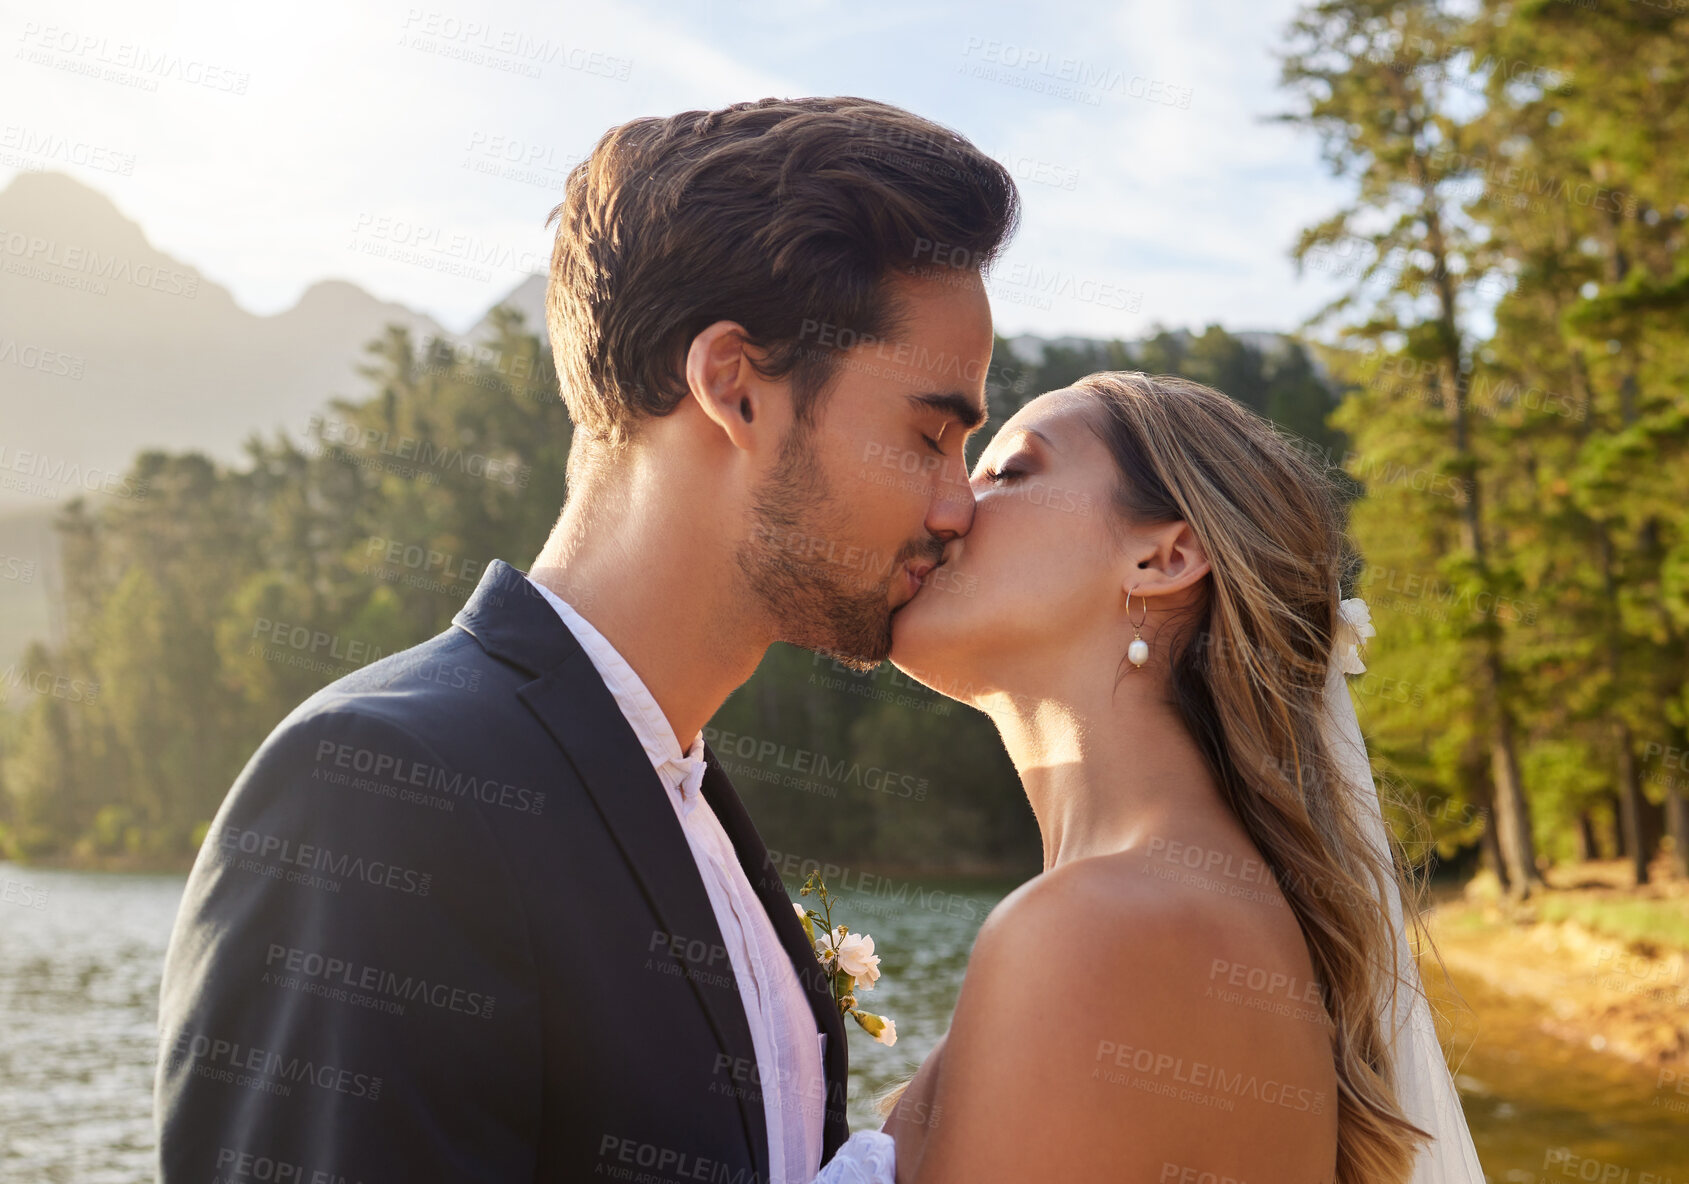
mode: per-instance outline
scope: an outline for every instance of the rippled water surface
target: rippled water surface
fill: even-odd
[[[0,863],[0,882],[12,881],[11,902],[0,907],[0,1180],[22,1184],[124,1184],[151,1179],[151,1079],[156,1056],[156,1010],[162,960],[184,877],[111,875],[45,871]]]
[[[151,1083],[156,1051],[156,1002],[162,959],[184,878],[56,872],[0,864],[0,884],[11,883],[0,906],[0,1181],[22,1184],[137,1184],[151,1179]],[[1584,1178],[1623,1184],[1689,1184],[1689,1107],[1689,1096],[1658,1089],[1656,1075],[1542,1034],[1531,1010],[1468,981],[1457,982],[1474,1009],[1459,1018],[1453,1041],[1462,1052],[1460,1080],[1482,1159],[1492,1184],[1523,1184]],[[974,935],[989,909],[1014,885],[998,881],[911,881],[844,874],[838,920],[875,937],[884,976],[861,1004],[897,1020],[899,1041],[892,1049],[876,1045],[852,1025],[852,1127],[879,1125],[873,1095],[909,1075],[943,1032]]]

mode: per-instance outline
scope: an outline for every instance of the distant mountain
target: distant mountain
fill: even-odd
[[[1011,353],[1021,362],[1031,365],[1041,364],[1047,351],[1051,347],[1077,351],[1108,345],[1108,339],[1071,336],[1044,338],[1033,335],[1021,335],[1007,340]],[[1288,348],[1292,339],[1285,334],[1275,331],[1227,330],[1230,335],[1269,358],[1274,358]],[[1170,336],[1188,342],[1197,335],[1186,329],[1168,330]],[[1148,338],[1140,338],[1125,342],[1130,350]],[[1317,358],[1310,354],[1310,360],[1323,378],[1323,371]]]
[[[30,636],[57,641],[53,612],[60,564],[49,524],[58,504],[82,492],[96,503],[120,481],[140,449],[199,450],[226,464],[242,460],[240,444],[251,432],[284,429],[298,439],[308,417],[336,394],[359,398],[366,392],[354,369],[368,343],[394,322],[408,326],[418,343],[429,334],[460,342],[481,340],[490,326],[486,315],[466,333],[456,334],[399,303],[383,302],[349,281],[328,278],[311,286],[291,309],[263,317],[240,308],[227,290],[151,246],[141,228],[102,194],[61,173],[20,173],[0,194],[0,670],[19,657]],[[545,275],[529,275],[501,301],[522,311],[527,328],[544,336]],[[1077,348],[1101,341],[1079,337],[1043,338],[1027,335],[1009,340],[1020,360],[1037,363],[1050,346]],[[1235,335],[1270,354],[1282,349],[1287,339],[1276,333],[1243,332]]]
[[[1105,339],[1070,336],[1055,338],[1045,338],[1029,334],[1006,339],[1013,357],[1024,364],[1034,366],[1041,365],[1049,348],[1054,347],[1064,349],[1081,350],[1091,346],[1100,346],[1106,344]]]
[[[53,614],[60,564],[49,523],[59,504],[81,493],[95,503],[127,488],[121,480],[136,452],[150,446],[176,451],[200,450],[227,464],[242,460],[240,444],[251,432],[282,428],[299,439],[307,418],[335,395],[362,396],[363,380],[354,372],[365,345],[393,321],[407,326],[418,342],[430,334],[456,341],[479,339],[484,320],[467,334],[452,334],[427,315],[378,299],[351,282],[331,278],[312,285],[292,308],[274,316],[258,316],[239,307],[228,291],[150,245],[141,228],[102,194],[61,173],[20,173],[0,194],[0,670],[18,659],[30,637],[57,640]],[[544,276],[532,276],[511,295],[530,317],[543,306]]]
[[[348,281],[327,279],[311,286],[293,307],[275,316],[259,316],[238,307],[228,291],[150,245],[141,228],[100,193],[61,173],[33,172],[18,175],[0,194],[0,474],[0,511],[26,508],[112,487],[140,448],[198,449],[226,463],[240,458],[240,443],[251,431],[286,427],[294,436],[332,394],[358,395],[362,381],[353,371],[365,345],[393,321],[407,326],[419,341],[429,333],[460,340],[425,314],[376,298]]]
[[[547,337],[544,302],[548,276],[536,273],[527,277],[497,304],[509,305],[522,313],[526,330],[543,338]],[[491,332],[491,307],[488,312],[465,336],[470,340],[481,340]]]

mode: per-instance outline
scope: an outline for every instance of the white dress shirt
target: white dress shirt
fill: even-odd
[[[670,724],[643,681],[607,639],[558,594],[531,579],[580,643],[635,732],[669,796],[705,886],[742,998],[752,1039],[765,1115],[772,1184],[809,1184],[818,1174],[823,1141],[823,1100],[825,1096],[821,1035],[795,970],[722,827],[699,788],[706,767],[701,729],[683,754]],[[723,1088],[758,1088],[727,1079]]]

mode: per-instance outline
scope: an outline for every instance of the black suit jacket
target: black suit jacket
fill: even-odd
[[[770,1177],[761,1089],[792,1084],[760,1081],[744,1010],[711,905],[671,803],[623,714],[571,632],[518,569],[495,559],[448,631],[327,685],[287,715],[252,757],[219,810],[188,880],[164,965],[155,1105],[161,1181],[500,1182],[636,1178],[761,1183]],[[797,970],[825,1043],[826,1096],[796,1102],[824,1110],[824,1163],[845,1138],[846,1033],[782,882],[720,764],[711,752],[702,786]]]

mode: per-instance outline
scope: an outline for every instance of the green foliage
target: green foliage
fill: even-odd
[[[1147,341],[1056,343],[1027,363],[998,338],[986,384],[990,417],[971,454],[1027,400],[1102,368],[1182,375],[1215,387],[1298,435],[1342,473],[1352,496],[1350,530],[1367,564],[1350,593],[1367,598],[1380,633],[1355,690],[1393,822],[1413,858],[1450,857],[1482,840],[1504,806],[1518,811],[1511,861],[1572,858],[1582,837],[1652,846],[1657,825],[1626,838],[1626,819],[1680,800],[1684,778],[1667,754],[1689,749],[1689,271],[1689,9],[1616,0],[1319,1],[1297,13],[1282,60],[1288,120],[1317,136],[1330,169],[1352,183],[1345,205],[1307,226],[1291,253],[1303,270],[1353,281],[1309,326],[1319,345],[1159,328]],[[75,501],[62,514],[64,645],[32,647],[20,666],[28,685],[0,715],[0,854],[19,859],[89,855],[186,861],[233,779],[261,740],[303,697],[360,665],[441,632],[494,556],[525,568],[563,505],[571,430],[543,339],[501,310],[485,348],[469,354],[392,329],[369,346],[360,398],[334,400],[304,440],[250,438],[238,469],[193,454],[141,453],[130,472],[149,494],[98,511]],[[778,645],[711,722],[709,734],[773,850],[806,859],[943,869],[1037,867],[1034,821],[992,727],[974,711],[938,698],[886,665],[866,674]]]
[[[0,851],[17,858],[63,855],[182,864],[191,857],[228,787],[264,736],[303,698],[356,667],[443,631],[494,556],[526,568],[563,504],[570,428],[545,348],[514,317],[501,315],[488,348],[466,357],[435,341],[417,349],[397,327],[369,346],[362,400],[335,399],[305,440],[251,438],[243,466],[225,470],[198,456],[145,452],[134,464],[152,491],[145,500],[95,512],[76,502],[57,523],[65,556],[68,643],[57,653],[37,646],[26,662],[98,686],[93,696],[35,695],[21,712],[0,712]],[[773,850],[802,858],[936,868],[1036,868],[1039,858],[1034,820],[994,730],[984,716],[930,693],[887,664],[868,674],[780,644],[714,718],[707,733]],[[1335,440],[1322,424],[1333,395],[1297,344],[1268,355],[1212,326],[1172,357],[1202,380],[1234,383],[1237,398],[1317,429],[1321,448]],[[1031,398],[1097,369],[1144,365],[1119,341],[1051,352],[1037,365],[1024,365],[998,340],[987,388],[996,425]]]
[[[1351,529],[1369,564],[1360,586],[1381,628],[1373,670],[1425,688],[1423,704],[1379,695],[1373,717],[1376,759],[1411,784],[1410,799],[1471,805],[1399,820],[1448,855],[1505,785],[1496,770],[1516,757],[1528,835],[1552,859],[1573,856],[1575,826],[1645,811],[1670,783],[1649,755],[1684,746],[1688,543],[1680,507],[1688,500],[1689,253],[1684,252],[1689,192],[1689,11],[1615,1],[1449,4],[1439,0],[1307,3],[1292,27],[1283,80],[1297,102],[1284,117],[1317,133],[1334,171],[1355,181],[1352,204],[1307,229],[1294,254],[1301,264],[1356,281],[1317,321],[1333,329],[1329,365],[1351,386],[1333,422],[1354,440],[1348,469],[1366,488]]]
[[[369,346],[363,373],[371,392],[362,402],[334,401],[304,440],[250,438],[245,465],[228,470],[197,454],[142,453],[131,469],[149,493],[95,512],[78,499],[56,522],[63,552],[66,643],[56,651],[34,646],[21,663],[31,686],[0,720],[0,853],[16,859],[79,855],[180,866],[190,859],[227,789],[264,736],[304,697],[362,664],[424,640],[445,628],[494,555],[522,563],[538,545],[564,498],[563,475],[571,431],[546,351],[515,314],[500,310],[486,348],[464,357],[440,341],[416,348],[397,326]]]
[[[1555,894],[1544,898],[1539,912],[1544,921],[1572,920],[1590,929],[1622,940],[1662,945],[1679,949],[1689,949],[1689,901],[1684,898],[1638,899],[1604,898]]]

